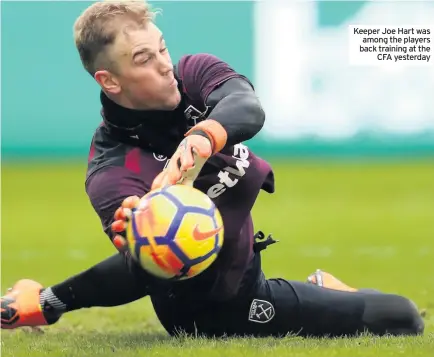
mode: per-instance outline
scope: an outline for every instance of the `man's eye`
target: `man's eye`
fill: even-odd
[[[167,47],[166,47],[162,49],[161,48],[160,52],[163,53],[167,50]]]
[[[141,58],[137,58],[137,63],[140,64],[144,64],[148,62],[149,62],[150,58],[151,57],[139,57]]]

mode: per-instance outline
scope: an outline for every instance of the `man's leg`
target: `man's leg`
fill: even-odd
[[[20,280],[2,299],[1,328],[11,329],[23,326],[33,326],[51,324],[57,321],[62,314],[69,311],[97,306],[105,307],[122,305],[134,301],[147,295],[148,291],[147,282],[148,275],[134,263],[129,255],[116,254],[91,268],[58,284],[45,289],[40,284],[30,280]]]
[[[285,326],[289,326],[294,330],[294,326],[285,321],[285,317],[277,316],[279,309],[283,316],[292,314],[291,311],[297,311],[296,318],[300,336],[354,336],[366,332],[378,335],[414,335],[423,333],[424,323],[415,305],[408,299],[398,295],[371,291],[363,292],[358,291],[353,292],[334,290],[305,283],[280,279],[270,279],[266,281],[271,293],[274,297],[276,306],[276,317],[280,320],[278,329],[286,330]]]
[[[241,335],[266,336],[283,336],[289,334],[310,337],[356,336],[366,331],[378,335],[414,335],[423,333],[424,323],[415,306],[411,301],[401,296],[377,292],[343,291],[321,287],[308,283],[278,279],[266,279],[262,273],[254,290],[249,296],[243,296],[229,302],[221,303],[204,302],[199,299],[193,301],[186,298],[180,299],[163,296],[151,296],[154,308],[161,323],[171,335],[176,335],[180,330],[190,334],[199,334],[207,336]]]

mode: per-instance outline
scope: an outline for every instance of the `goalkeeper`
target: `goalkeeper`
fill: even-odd
[[[1,328],[13,329],[24,326],[52,325],[67,312],[97,306],[119,306],[150,295],[158,317],[170,335],[180,330],[212,336],[247,334],[257,336],[280,335],[295,333],[304,336],[327,336],[354,335],[366,331],[378,334],[386,333],[411,335],[423,333],[424,325],[413,302],[401,296],[351,288],[325,272],[318,271],[309,278],[309,283],[265,278],[260,263],[261,250],[274,241],[254,232],[250,212],[261,189],[272,194],[274,190],[273,172],[269,164],[256,156],[241,143],[255,136],[263,126],[265,116],[251,83],[215,56],[201,54],[185,56],[173,67],[161,32],[153,23],[153,13],[145,2],[95,2],[79,17],[75,25],[75,41],[84,67],[101,87],[102,125],[96,129],[90,149],[86,186],[88,196],[103,225],[105,231],[119,252],[93,267],[54,286],[46,287],[32,280],[20,280],[2,299]],[[136,264],[125,249],[123,234],[129,211],[142,196],[154,188],[177,183],[192,184],[194,180],[194,186],[211,197],[221,212],[225,228],[225,241],[223,249],[212,266],[197,277],[176,283],[153,278]]]

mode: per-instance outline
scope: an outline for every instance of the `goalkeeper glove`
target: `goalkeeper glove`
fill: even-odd
[[[199,174],[203,166],[210,156],[221,150],[225,146],[227,139],[227,134],[224,128],[217,122],[210,119],[201,122],[189,130],[173,155],[170,159],[168,166],[154,179],[151,190],[157,189],[167,185],[180,184],[193,186],[193,183]]]
[[[114,221],[111,226],[111,229],[114,235],[112,242],[119,251],[122,252],[127,249],[127,240],[121,235],[125,233],[127,226],[132,214],[132,210],[137,207],[140,201],[139,196],[130,196],[125,199],[122,203],[121,207],[116,210],[114,216]]]

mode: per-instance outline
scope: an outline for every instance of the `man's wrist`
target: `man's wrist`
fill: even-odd
[[[203,136],[204,137],[209,140],[211,145],[213,143],[211,138],[208,133],[205,132],[205,131],[198,129],[196,129],[189,132],[188,136],[195,135]]]
[[[212,153],[214,154],[222,150],[226,144],[227,140],[227,135],[226,131],[221,124],[214,120],[210,119],[206,119],[196,125],[187,132],[184,136],[195,135],[200,135],[205,137],[210,140],[212,149]]]

